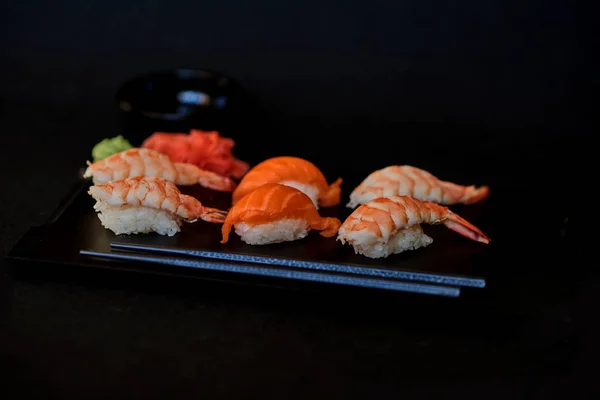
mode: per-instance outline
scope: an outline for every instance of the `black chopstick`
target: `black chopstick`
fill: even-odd
[[[245,265],[195,260],[189,260],[177,258],[132,254],[114,253],[80,250],[80,254],[84,256],[125,261],[144,262],[183,267],[236,273],[250,275],[292,279],[296,280],[362,287],[442,296],[451,297],[458,297],[461,289],[454,287],[422,284],[351,276],[321,272],[313,272],[294,270],[278,267],[274,268],[244,264]]]
[[[360,276],[423,282],[447,285],[481,288],[485,287],[486,283],[484,279],[454,276],[430,273],[423,273],[373,267],[367,267],[358,265],[330,263],[298,260],[279,257],[265,256],[202,250],[188,249],[176,247],[111,242],[111,247],[116,249],[171,254],[198,258],[222,260],[227,261],[270,265],[313,270],[325,272],[351,274]]]

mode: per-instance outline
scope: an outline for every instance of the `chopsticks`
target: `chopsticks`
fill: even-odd
[[[440,284],[444,285],[483,288],[486,283],[484,279],[480,278],[461,277],[430,273],[422,273],[357,265],[308,261],[279,257],[200,250],[157,245],[148,245],[114,242],[109,243],[113,249],[174,255],[205,259],[221,260],[231,262],[251,263],[300,269],[304,269],[331,273],[357,275],[367,277],[413,281]]]
[[[369,288],[452,297],[459,297],[460,289],[455,287],[417,283],[365,277],[351,276],[324,271],[314,272],[288,268],[281,266],[265,266],[254,264],[235,264],[231,262],[213,261],[157,256],[141,254],[131,254],[115,252],[104,252],[80,250],[80,255],[95,258],[134,262],[142,262],[173,266],[257,276],[289,279],[303,281]]]

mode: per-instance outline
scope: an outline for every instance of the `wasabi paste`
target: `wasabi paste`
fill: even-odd
[[[112,155],[119,152],[129,149],[133,147],[128,140],[127,140],[120,135],[119,136],[104,139],[93,147],[92,152],[93,162],[99,161]]]

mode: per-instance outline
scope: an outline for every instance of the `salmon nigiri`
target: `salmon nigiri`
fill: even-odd
[[[336,218],[321,217],[311,199],[304,193],[293,187],[275,183],[268,183],[257,188],[240,199],[229,211],[222,227],[222,243],[227,243],[232,226],[244,242],[253,245],[259,245],[298,240],[306,237],[311,230],[318,230],[323,237],[331,237],[336,234],[341,224],[340,220]]]
[[[234,205],[249,192],[262,185],[268,183],[278,183],[298,189],[307,195],[313,202],[316,207],[330,207],[340,204],[341,187],[342,179],[339,178],[329,186],[324,175],[314,164],[302,158],[286,156],[281,156],[268,159],[258,164],[249,171],[240,182],[232,195],[232,202]]]

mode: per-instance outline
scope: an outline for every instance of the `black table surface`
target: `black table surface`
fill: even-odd
[[[121,132],[112,100],[118,84],[136,73],[179,66],[210,67],[242,80],[247,87],[260,90],[273,115],[294,114],[249,126],[250,134],[239,138],[242,156],[259,158],[288,151],[292,142],[297,155],[319,158],[333,175],[389,162],[414,163],[455,178],[466,177],[496,188],[514,188],[514,202],[532,210],[527,221],[510,221],[521,236],[554,204],[568,215],[567,256],[534,278],[525,264],[523,278],[505,280],[475,296],[452,300],[405,296],[382,299],[262,290],[206,284],[179,287],[96,277],[8,276],[5,262],[0,259],[0,399],[25,398],[434,398],[513,399],[593,398],[586,382],[597,378],[599,281],[596,263],[585,259],[585,249],[594,250],[594,236],[583,235],[583,227],[596,225],[595,182],[590,173],[597,157],[586,116],[592,106],[575,89],[595,81],[582,76],[584,60],[579,51],[587,32],[573,2],[471,1],[459,6],[421,1],[347,1],[342,9],[337,1],[285,3],[268,0],[246,2],[149,1],[49,2],[31,1],[2,3],[0,23],[0,257],[5,255],[31,225],[44,222],[70,187],[96,141]],[[516,248],[514,262],[518,264],[527,248]],[[354,143],[352,133],[366,139]]]

